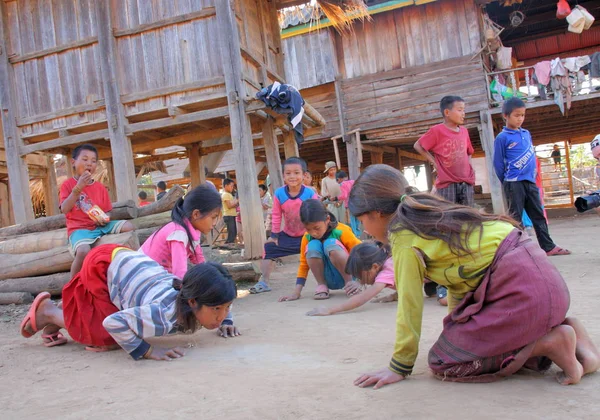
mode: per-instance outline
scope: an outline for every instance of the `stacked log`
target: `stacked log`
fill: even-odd
[[[24,224],[0,228],[0,304],[9,303],[28,303],[30,297],[46,290],[53,295],[60,295],[63,287],[70,279],[69,271],[74,258],[69,251],[65,215],[40,218]],[[148,237],[162,226],[171,221],[171,209],[184,193],[181,187],[175,186],[159,201],[137,209],[133,201],[129,201],[113,203],[113,209],[110,214],[112,220],[129,220],[135,227],[134,231],[120,234],[103,236],[95,245],[114,243],[138,249]],[[260,275],[252,263],[225,264],[235,280],[256,280]]]

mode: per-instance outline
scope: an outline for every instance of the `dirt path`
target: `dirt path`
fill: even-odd
[[[85,352],[77,343],[49,350],[40,345],[40,338],[25,340],[18,333],[18,319],[25,308],[0,308],[0,405],[4,419],[48,418],[53,419],[85,419],[117,418],[139,419],[196,417],[206,419],[223,415],[230,419],[388,419],[401,417],[411,419],[463,419],[600,418],[600,403],[597,396],[600,388],[600,373],[587,377],[578,386],[560,387],[553,378],[556,368],[544,376],[523,374],[495,384],[470,385],[445,383],[433,379],[427,368],[426,354],[440,331],[445,310],[433,300],[426,300],[420,353],[414,374],[408,381],[377,390],[355,388],[351,383],[360,373],[385,367],[391,355],[394,339],[395,304],[368,304],[353,313],[328,317],[308,318],[304,314],[316,304],[310,297],[315,285],[309,280],[304,298],[298,302],[276,303],[277,297],[291,290],[295,277],[295,263],[278,269],[273,281],[274,291],[263,295],[241,297],[234,306],[236,321],[243,333],[242,337],[227,340],[217,337],[214,332],[202,331],[192,336],[176,336],[161,343],[193,344],[185,358],[173,362],[133,361],[123,352],[97,354]],[[599,280],[600,250],[600,218],[593,216],[551,222],[551,233],[557,243],[572,250],[575,255],[553,259],[567,280],[572,296],[570,314],[581,318],[596,342],[600,344]],[[338,291],[325,306],[346,299]]]

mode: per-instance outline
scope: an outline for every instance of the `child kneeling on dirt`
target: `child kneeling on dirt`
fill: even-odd
[[[51,302],[49,293],[43,292],[36,297],[21,325],[21,334],[28,339],[44,327],[50,333],[59,334],[60,328],[66,328],[73,340],[87,346],[86,350],[97,352],[122,348],[136,360],[144,358],[158,360],[176,359],[184,355],[183,348],[155,348],[144,340],[149,337],[164,336],[177,332],[192,333],[202,327],[213,330],[218,328],[228,320],[229,309],[237,294],[235,283],[225,268],[215,263],[203,263],[192,267],[181,280],[176,277],[146,255],[118,245],[99,245],[89,253],[80,272],[63,288],[63,306],[61,310]]]
[[[325,316],[355,309],[370,301],[382,291],[387,288],[394,290],[392,294],[373,300],[376,303],[392,302],[398,300],[395,283],[393,261],[391,255],[391,248],[379,241],[366,241],[352,248],[345,269],[346,273],[350,274],[355,278],[359,279],[361,284],[371,285],[359,294],[353,296],[343,303],[330,308],[324,307],[315,308],[307,313],[308,316]]]
[[[70,273],[72,278],[80,271],[85,257],[91,251],[91,245],[104,235],[121,233],[134,230],[133,224],[127,221],[112,220],[105,214],[112,210],[112,204],[106,188],[103,184],[92,179],[92,175],[97,168],[98,154],[96,148],[88,143],[77,147],[73,151],[71,163],[74,169],[74,177],[65,181],[60,188],[60,210],[65,214],[69,246],[74,258]]]
[[[322,202],[316,199],[311,199],[303,202],[300,211],[300,218],[307,232],[302,238],[300,256],[300,263],[298,271],[295,291],[291,295],[280,297],[279,302],[291,301],[299,299],[309,271],[311,270],[318,284],[314,296],[315,300],[329,299],[329,289],[338,290],[343,288],[348,296],[352,296],[360,292],[360,286],[358,282],[352,280],[352,275],[346,274],[345,269],[351,249],[362,242],[353,233],[350,227],[338,222],[333,214],[328,211]]]

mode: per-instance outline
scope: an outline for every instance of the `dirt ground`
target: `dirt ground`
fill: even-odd
[[[232,419],[388,419],[401,417],[412,419],[467,419],[484,417],[488,419],[529,419],[600,418],[600,373],[585,377],[579,385],[564,387],[554,381],[555,367],[547,374],[520,374],[495,384],[463,384],[443,383],[433,378],[426,365],[427,351],[439,334],[446,309],[441,307],[432,299],[426,300],[421,347],[414,374],[406,381],[377,390],[356,388],[351,382],[362,373],[385,368],[393,351],[395,304],[368,304],[355,312],[327,317],[308,317],[304,314],[316,305],[312,297],[314,282],[309,280],[303,300],[279,304],[276,299],[293,288],[296,264],[288,263],[278,269],[273,278],[273,292],[255,296],[243,293],[234,306],[235,321],[244,335],[234,339],[218,338],[215,332],[201,331],[191,336],[178,336],[158,341],[163,345],[192,345],[185,357],[173,362],[133,361],[123,352],[89,353],[76,343],[50,349],[43,347],[39,337],[24,340],[18,332],[18,324],[27,307],[0,307],[0,397],[1,417],[5,419],[47,418],[52,419],[93,419],[122,417],[130,419],[226,417]],[[552,259],[568,281],[572,298],[570,314],[581,318],[596,342],[600,344],[600,286],[597,273],[600,265],[600,218],[593,215],[551,221],[551,234],[557,243],[572,250],[574,255]],[[344,295],[334,292],[327,306],[343,301]]]

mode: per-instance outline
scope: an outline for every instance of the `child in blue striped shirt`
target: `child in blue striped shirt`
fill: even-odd
[[[236,295],[236,285],[225,268],[217,263],[202,263],[191,268],[181,280],[168,272],[159,264],[144,254],[116,245],[103,245],[92,250],[85,259],[82,270],[63,289],[63,310],[55,306],[50,299],[50,294],[45,292],[37,296],[21,325],[21,334],[27,338],[46,327],[56,333],[61,328],[66,328],[73,340],[85,345],[92,351],[105,351],[120,347],[126,351],[136,360],[143,358],[158,360],[176,359],[185,355],[182,348],[160,348],[151,346],[145,339],[149,337],[169,335],[178,332],[192,333],[200,328],[217,329],[221,326],[233,324],[228,311]]]

